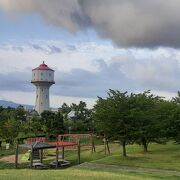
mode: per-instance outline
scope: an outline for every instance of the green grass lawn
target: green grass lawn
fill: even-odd
[[[180,172],[180,145],[176,145],[170,142],[165,145],[154,144],[150,144],[149,151],[148,153],[142,153],[142,147],[135,145],[129,145],[127,148],[128,157],[123,159],[121,151],[122,153],[121,147],[117,144],[110,144],[111,154],[109,155],[104,155],[104,148],[102,144],[96,147],[97,152],[92,154],[90,150],[82,150],[81,155],[81,163],[88,162],[92,165],[90,167],[82,165],[77,167],[77,151],[65,151],[65,159],[72,161],[72,166],[66,169],[50,170],[34,170],[24,169],[24,167],[27,167],[27,164],[22,164],[18,170],[13,169],[15,165],[11,164],[8,164],[4,162],[0,162],[0,180],[13,179],[17,180],[26,179],[44,179],[42,180],[51,179],[65,179],[69,180],[84,179],[88,180],[91,179],[113,179],[126,179],[124,180],[135,179],[180,179],[180,178],[177,174],[172,172],[169,174],[162,171],[158,171],[158,169],[165,170],[175,170]],[[0,148],[0,154],[6,155],[6,154],[12,154],[12,150],[6,152]],[[141,167],[147,169],[147,172],[139,171],[134,171],[135,168]],[[122,167],[134,168],[133,171],[127,171],[122,169]],[[157,169],[157,171],[148,171],[148,169]],[[100,164],[98,168],[96,168],[96,164]],[[115,165],[115,168],[111,165]]]
[[[22,170],[16,171],[18,170],[11,170],[7,171],[7,170],[0,172],[1,175],[0,176],[3,180],[9,180],[10,178],[16,180],[33,179],[33,180],[37,179],[39,180],[44,179],[42,180],[51,179],[67,179],[69,180],[74,179],[72,180],[80,179],[84,179],[88,180],[92,179],[96,180],[96,179],[100,180],[101,179],[128,179],[140,179],[134,176],[123,174],[117,174],[109,172],[101,172],[85,170],[72,169],[71,167],[71,169],[55,171],[54,170],[50,171],[40,171]]]
[[[151,144],[149,148],[149,152],[147,153],[142,152],[142,150],[140,146],[136,145],[129,145],[127,149],[128,157],[124,158],[117,145],[117,148],[113,151],[111,155],[105,157],[94,161],[93,162],[97,163],[108,164],[128,166],[138,167],[153,168],[163,169],[176,170],[180,171],[180,145],[176,145],[171,142],[168,143],[164,145],[155,144]]]
[[[5,180],[34,180],[43,180],[54,179],[79,180],[83,179],[88,180],[122,180],[120,179],[127,180],[132,180],[132,179],[136,180],[153,179],[158,179],[177,180],[180,178],[174,175],[165,175],[162,173],[151,173],[153,172],[148,173],[144,173],[128,172],[120,170],[116,171],[112,169],[107,170],[102,168],[97,170],[92,170],[76,166],[71,168],[56,170],[32,170],[28,169],[12,170],[0,170],[0,179]]]

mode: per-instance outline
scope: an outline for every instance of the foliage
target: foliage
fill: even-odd
[[[99,97],[96,105],[95,106],[95,122],[97,130],[99,130],[103,132],[106,137],[114,139],[119,140],[123,147],[123,156],[126,156],[126,150],[125,148],[126,144],[132,143],[134,140],[134,134],[132,123],[132,119],[130,111],[131,110],[129,104],[130,100],[128,94],[127,96],[127,92],[122,93],[119,91],[110,90],[108,94],[107,100]]]
[[[180,92],[179,90],[176,98],[175,96],[172,100],[172,102],[174,106],[173,110],[174,108],[173,116],[169,122],[167,129],[167,133],[168,131],[167,135],[170,137],[174,137],[172,138],[178,143],[180,143]]]
[[[7,142],[12,144],[17,136],[18,136],[19,130],[20,125],[19,122],[12,118],[10,119],[8,119],[2,126],[1,132],[2,134],[2,138]]]
[[[55,113],[50,111],[45,111],[41,114],[41,118],[40,121],[44,131],[46,133],[49,135],[56,135],[60,134],[64,132],[64,128],[63,117],[60,111],[57,112],[59,113]]]
[[[21,122],[25,122],[26,120],[26,112],[23,106],[19,105],[16,109],[15,111],[16,119]]]
[[[130,112],[132,120],[132,126],[134,126],[134,133],[135,140],[138,144],[143,145],[144,151],[145,152],[147,152],[148,148],[148,144],[152,142],[164,142],[163,136],[164,138],[165,136],[162,125],[163,125],[162,121],[166,120],[168,116],[162,116],[163,113],[167,111],[164,108],[166,104],[167,106],[168,102],[164,101],[161,97],[155,96],[149,91],[144,91],[146,92],[136,94],[132,94],[129,96],[130,102],[129,100],[129,105],[131,108]]]
[[[64,123],[66,131],[69,131],[71,129],[72,131],[79,132],[93,131],[94,127],[93,126],[92,110],[88,109],[86,103],[82,101],[80,101],[79,104],[76,104],[72,103],[69,107],[65,102],[62,106],[62,107],[58,109],[63,113],[64,119]],[[69,117],[69,113],[72,113],[73,115],[73,117]]]
[[[146,91],[142,93],[134,94],[132,93],[128,95],[128,93],[119,91],[109,90],[107,99],[104,99],[99,97],[96,105],[95,106],[95,115],[94,113],[96,127],[98,131],[104,134],[109,138],[121,141],[120,142],[123,146],[123,153],[126,157],[126,152],[125,145],[127,144],[136,142],[144,147],[144,151],[147,152],[148,148],[148,144],[154,142],[161,143],[165,143],[169,138],[174,139],[179,143],[180,131],[180,97],[174,99],[174,101],[169,101],[165,100],[161,97],[155,96],[149,91]]]
[[[24,138],[32,136],[37,136],[40,134],[54,135],[61,134],[70,130],[74,133],[91,132],[95,132],[100,134],[111,140],[118,140],[123,146],[124,155],[126,155],[126,145],[136,143],[143,145],[145,153],[148,149],[148,145],[153,142],[164,143],[168,140],[173,140],[177,143],[180,143],[180,92],[178,91],[177,97],[175,97],[170,101],[158,96],[153,95],[149,90],[142,93],[135,94],[135,93],[122,92],[115,90],[109,90],[106,98],[98,97],[97,103],[95,104],[94,109],[88,109],[85,102],[81,101],[77,104],[68,105],[65,103],[59,108],[58,112],[44,111],[39,117],[37,114],[28,112],[21,105],[17,108],[6,108],[0,107],[0,147],[3,140],[13,143],[16,138]],[[72,112],[73,116],[68,115]]]

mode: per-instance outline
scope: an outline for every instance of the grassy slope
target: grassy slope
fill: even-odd
[[[143,153],[141,147],[137,145],[132,145],[128,147],[128,156],[127,158],[123,158],[121,154],[121,153],[118,153],[119,150],[118,146],[111,155],[107,156],[104,158],[97,160],[93,162],[105,164],[121,165],[130,166],[141,167],[152,168],[165,169],[176,170],[180,171],[180,145],[173,145],[175,144],[169,142],[168,144],[164,145],[150,144],[150,148],[148,153]]]
[[[119,145],[111,145],[111,149],[112,153],[111,155],[105,156],[103,150],[103,146],[97,146],[97,153],[91,154],[91,151],[82,151],[81,156],[81,162],[88,162],[104,164],[112,164],[120,166],[125,165],[127,166],[152,168],[167,169],[177,170],[180,171],[180,145],[175,145],[171,143],[166,144],[168,145],[160,145],[154,144],[150,145],[150,152],[146,153],[147,154],[142,153],[142,149],[138,145],[128,146],[127,151],[128,149],[128,158],[122,158],[121,150]],[[19,179],[17,180],[26,179],[44,179],[42,180],[51,179],[70,179],[68,180],[85,179],[87,180],[92,179],[128,179],[126,180],[133,179],[179,179],[178,177],[171,175],[166,175],[161,172],[145,172],[147,173],[139,172],[126,172],[119,169],[118,171],[113,169],[101,168],[91,170],[91,168],[86,168],[82,166],[74,166],[70,168],[61,170],[45,170],[38,171],[34,170],[22,169],[19,170],[9,169],[14,167],[10,164],[0,163],[0,171],[0,179],[6,180],[7,179]],[[71,160],[74,165],[77,163],[77,152],[66,152],[65,155],[66,159]]]

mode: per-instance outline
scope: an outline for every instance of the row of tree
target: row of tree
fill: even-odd
[[[92,130],[92,110],[89,110],[85,102],[80,101],[80,104],[73,104],[69,106],[64,103],[58,110],[58,112],[45,111],[39,116],[36,112],[32,111],[25,111],[22,105],[15,109],[10,107],[6,108],[0,107],[0,142],[5,141],[9,143],[13,144],[14,140],[34,136],[40,136],[45,135],[49,137],[54,137],[59,134],[65,133],[69,133],[86,132]],[[70,117],[69,114],[73,114]]]
[[[148,146],[150,142],[164,143],[168,140],[173,140],[177,143],[180,143],[180,92],[178,92],[178,96],[168,101],[161,97],[153,95],[150,91],[143,92],[138,94],[109,90],[107,98],[103,98],[99,97],[93,109],[88,109],[86,103],[81,101],[79,104],[72,104],[69,106],[64,103],[58,110],[58,112],[44,111],[40,116],[36,113],[28,112],[21,106],[15,109],[11,108],[6,108],[0,107],[0,142],[4,141],[12,143],[15,139],[33,136],[45,135],[49,137],[64,133],[76,133],[91,132],[96,133],[105,137],[105,139],[118,141],[122,144],[123,150],[123,155],[126,156],[126,145],[136,143],[142,145],[145,152],[148,150]]]
[[[147,152],[149,143],[154,142],[159,143],[163,143],[170,139],[180,142],[180,94],[178,91],[178,97],[174,98],[170,101],[168,101],[161,97],[153,95],[150,91],[147,91],[142,93],[136,94],[124,92],[109,90],[107,98],[103,98],[99,97],[97,102],[94,108],[94,116],[96,128],[97,131],[105,135],[106,138],[114,140],[118,140],[121,144],[123,148],[123,155],[126,156],[126,145],[128,144],[137,143],[144,146],[144,152]]]

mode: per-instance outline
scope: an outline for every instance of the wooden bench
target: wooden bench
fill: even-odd
[[[33,167],[37,169],[48,169],[49,167],[50,166],[39,162],[36,163],[33,163]]]
[[[65,167],[70,165],[71,163],[69,161],[61,159],[62,160],[58,160],[58,167]],[[55,167],[56,165],[56,161],[54,161],[50,163],[50,166]]]

